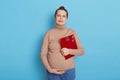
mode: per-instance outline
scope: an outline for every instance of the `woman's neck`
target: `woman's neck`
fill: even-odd
[[[57,30],[58,29],[62,29],[60,30],[66,29],[66,26],[64,25],[56,25]]]

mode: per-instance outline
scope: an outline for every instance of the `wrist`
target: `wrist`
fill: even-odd
[[[72,51],[74,50],[70,49],[69,50],[69,54],[74,55]]]
[[[53,70],[50,66],[49,68],[46,69],[51,73],[53,72]]]

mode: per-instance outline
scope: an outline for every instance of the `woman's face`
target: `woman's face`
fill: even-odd
[[[67,14],[66,11],[62,10],[58,10],[56,16],[55,15],[56,24],[60,26],[64,26],[66,22],[67,18]]]

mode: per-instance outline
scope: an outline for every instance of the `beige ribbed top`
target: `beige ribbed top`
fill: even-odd
[[[58,26],[48,31],[45,35],[42,46],[41,53],[42,54],[47,53],[47,56],[48,62],[51,68],[55,68],[60,69],[67,70],[75,67],[74,61],[74,57],[70,58],[66,60],[65,59],[63,55],[62,56],[60,49],[61,51],[60,41],[59,43],[60,38],[73,34],[74,34],[76,41],[78,49],[74,50],[71,49],[70,52],[72,53],[76,53],[76,55],[79,55],[79,52],[81,55],[80,50],[81,48],[82,50],[82,47],[78,38],[75,32],[76,31],[74,31],[71,29],[64,27],[60,27]]]

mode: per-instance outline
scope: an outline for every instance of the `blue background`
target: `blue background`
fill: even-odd
[[[120,1],[118,0],[1,0],[0,3],[0,80],[47,80],[46,75],[45,69],[40,59],[40,51],[44,35],[47,31],[55,26],[54,16],[54,12],[58,7],[62,5],[66,7],[69,12],[69,18],[66,25],[70,28],[74,29],[78,35],[83,46],[85,50],[85,55],[83,56],[79,56],[75,57],[76,63],[76,80],[120,80],[120,31],[120,4],[119,6]]]

